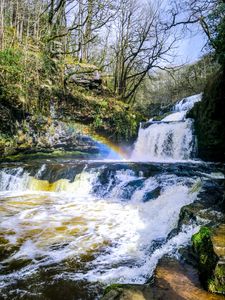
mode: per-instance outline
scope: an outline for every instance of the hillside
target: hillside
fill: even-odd
[[[105,87],[101,79],[96,79],[96,72],[100,73],[95,66],[77,62],[71,57],[61,58],[63,57],[52,58],[48,56],[39,49],[30,46],[31,50],[26,51],[21,47],[7,49],[0,53],[1,78],[0,83],[0,151],[1,155],[10,155],[22,152],[27,153],[39,151],[51,151],[55,148],[65,148],[65,138],[69,144],[74,144],[73,150],[80,148],[86,143],[79,143],[80,136],[88,132],[97,133],[106,137],[110,140],[118,143],[122,141],[126,143],[135,139],[139,123],[144,118],[139,114],[134,112],[129,105],[121,101]],[[54,139],[49,137],[57,135]]]

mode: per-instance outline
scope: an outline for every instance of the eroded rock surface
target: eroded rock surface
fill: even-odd
[[[201,281],[205,288],[212,292],[224,294],[225,296],[225,224],[222,224],[215,229],[211,229],[207,227],[202,227],[198,233],[193,236],[193,246],[194,250],[197,255],[198,265],[199,272]]]
[[[102,299],[103,300],[143,300],[141,299],[150,300],[180,300],[184,299],[189,300],[222,300],[225,298],[221,295],[218,295],[210,293],[204,290],[201,286],[198,277],[198,273],[196,269],[189,265],[183,264],[175,259],[166,257],[165,257],[160,260],[156,269],[153,283],[148,285],[116,285],[108,289],[108,291]]]

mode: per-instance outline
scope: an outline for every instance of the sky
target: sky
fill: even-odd
[[[206,45],[207,41],[207,40],[206,36],[198,22],[193,24],[189,24],[186,28],[185,36],[182,34],[184,34],[183,27],[181,26],[176,27],[176,30],[179,34],[179,29],[182,37],[180,41],[176,44],[176,48],[174,51],[175,57],[176,55],[174,62],[171,64],[175,65],[179,64],[194,63],[200,58],[207,52],[204,46]],[[161,0],[162,5],[165,7],[165,11],[170,10],[171,8],[171,0]],[[186,13],[182,14],[182,13],[178,16],[177,17],[178,21],[184,20],[187,19]],[[150,1],[154,3],[155,0],[140,0],[143,1]]]
[[[191,63],[196,61],[205,53],[204,46],[206,43],[206,39],[204,34],[200,32],[199,32],[194,35],[195,36],[185,38],[180,43],[176,51],[177,53],[176,62],[179,63],[186,63],[184,62]]]

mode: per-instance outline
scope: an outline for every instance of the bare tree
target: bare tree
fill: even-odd
[[[168,14],[172,18],[165,20],[165,27],[169,28],[181,26],[184,31],[190,29],[190,24],[199,24],[201,28],[206,35],[211,45],[214,46],[214,42],[213,39],[215,31],[216,23],[216,19],[212,17],[213,12],[215,12],[219,4],[225,1],[219,0],[188,0],[190,1],[183,0],[179,1],[175,0],[170,1],[170,9],[168,10]]]
[[[120,10],[116,26],[118,29],[115,47],[116,61],[114,72],[114,89],[121,98],[131,102],[137,90],[145,77],[151,69],[159,67],[162,62],[168,61],[168,55],[176,40],[176,38],[169,36],[170,32],[163,27],[160,18],[160,14],[162,13],[160,3],[148,4],[148,6],[144,6],[137,1],[133,0],[121,0]]]

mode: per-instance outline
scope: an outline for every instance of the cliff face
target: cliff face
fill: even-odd
[[[225,72],[220,70],[214,77],[210,79],[206,87],[204,92],[202,101],[195,104],[194,108],[189,112],[188,117],[195,119],[195,131],[197,136],[198,142],[198,157],[204,160],[213,161],[225,161]]]

